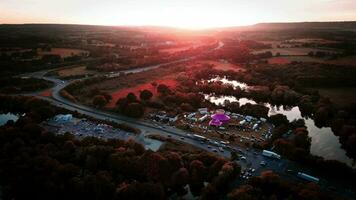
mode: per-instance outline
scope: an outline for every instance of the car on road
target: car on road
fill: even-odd
[[[224,149],[221,147],[219,147],[220,152],[224,152]]]
[[[255,169],[253,168],[248,168],[248,170],[247,171],[251,173],[254,173],[255,171]]]
[[[217,153],[218,152],[217,149],[212,149],[212,151]]]
[[[168,135],[166,136],[171,137],[173,136],[168,134]]]
[[[262,166],[266,166],[267,163],[265,161],[261,161],[260,164]]]
[[[209,146],[206,147],[211,148],[210,144]]]
[[[180,138],[181,140],[185,140],[185,138],[183,137]]]

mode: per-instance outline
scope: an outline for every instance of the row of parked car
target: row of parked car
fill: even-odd
[[[253,168],[248,168],[243,170],[242,169],[240,176],[242,179],[246,179],[247,180],[253,175],[256,170]]]

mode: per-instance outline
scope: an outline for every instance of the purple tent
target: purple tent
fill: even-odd
[[[227,123],[230,119],[230,117],[226,115],[224,110],[219,109],[219,110],[215,111],[217,112],[211,116],[212,120],[209,123],[210,126],[220,126],[225,123]]]
[[[222,122],[218,120],[213,119],[209,122],[209,126],[221,126],[223,123]]]

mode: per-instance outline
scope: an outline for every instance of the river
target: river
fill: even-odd
[[[16,120],[20,117],[19,116],[11,113],[2,114],[4,113],[0,114],[0,126],[2,126],[6,124],[8,120],[9,122],[9,120],[18,121]]]
[[[292,107],[280,106],[275,106],[268,103],[264,103],[262,104],[269,108],[269,116],[277,114],[285,114],[290,122],[297,119],[304,119],[307,128],[310,136],[312,140],[311,143],[311,154],[323,157],[324,159],[333,160],[337,160],[341,162],[345,163],[350,166],[353,166],[353,160],[346,155],[346,151],[343,149],[341,147],[338,136],[334,135],[330,127],[323,127],[321,128],[317,127],[312,119],[306,117],[302,117],[300,110],[297,106]],[[258,104],[254,100],[246,98],[237,98],[233,96],[219,96],[209,95],[205,94],[205,99],[217,105],[224,105],[224,101],[239,102],[241,106],[248,103],[253,104]],[[231,84],[235,87],[239,87],[242,89],[248,89],[249,86],[247,84],[239,82],[235,80],[229,80],[225,78],[215,78],[207,81],[209,82],[216,81],[220,81],[226,84]]]

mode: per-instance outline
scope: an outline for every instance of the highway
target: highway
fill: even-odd
[[[249,150],[238,146],[230,146],[230,148],[226,148],[222,151],[218,150],[220,146],[209,144],[191,136],[193,133],[181,130],[174,127],[146,120],[139,119],[135,119],[114,113],[101,110],[67,100],[60,95],[60,91],[65,87],[75,81],[80,81],[88,78],[82,78],[71,81],[65,81],[52,77],[45,76],[50,70],[45,70],[37,72],[25,74],[21,76],[27,76],[47,80],[54,83],[53,89],[51,87],[52,97],[44,97],[40,95],[40,92],[30,93],[25,95],[35,96],[48,101],[54,105],[60,107],[86,115],[97,119],[115,122],[116,123],[125,123],[141,130],[146,135],[153,134],[157,134],[165,137],[169,137],[195,146],[196,147],[229,159],[231,156],[231,150],[236,151],[244,158],[237,161],[242,167],[243,169],[252,168],[256,170],[251,176],[257,176],[263,171],[268,170],[272,170],[276,172],[286,179],[302,181],[292,174],[287,172],[290,166],[295,166],[294,162],[284,159],[279,160],[268,158],[262,155],[260,150],[252,149]],[[116,77],[123,73],[137,73],[176,63],[180,63],[195,59],[198,56],[192,56],[190,57],[181,59],[166,63],[150,66],[117,72],[112,74],[104,74],[108,77]],[[225,45],[220,41],[218,46],[210,51],[218,49]],[[327,184],[323,181],[322,187],[326,188],[330,186]],[[267,162],[266,166],[260,165],[261,161]],[[339,194],[347,194],[341,188]],[[211,140],[211,144],[215,142],[219,143],[220,141]],[[241,180],[238,181],[246,181],[245,179]]]

